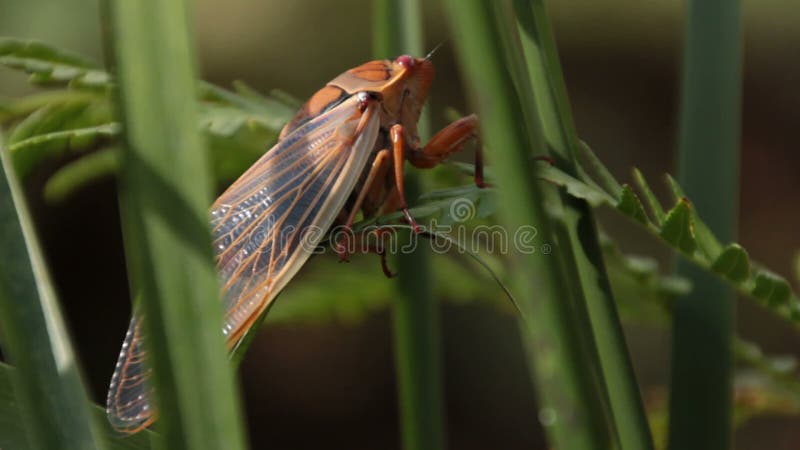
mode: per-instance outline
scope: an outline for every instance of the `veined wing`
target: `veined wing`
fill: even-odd
[[[370,108],[362,114],[358,109],[359,100],[354,96],[332,110],[316,118],[289,135],[252,167],[215,202],[211,210],[214,244],[222,287],[225,316],[223,331],[231,344],[238,340],[274,297],[297,272],[317,246],[352,192],[376,141],[379,121],[377,112]]]
[[[379,122],[375,104],[370,102],[362,112],[359,96],[353,96],[335,108],[306,123],[280,141],[248,170],[216,200],[211,209],[212,236],[218,271],[222,288],[222,300],[225,312],[223,329],[229,349],[235,344],[310,256],[345,204],[366,164],[377,137]],[[141,342],[140,318],[133,317],[111,382],[107,403],[107,414],[112,425],[121,431],[134,432],[149,425],[155,419],[149,399],[151,388],[147,380],[149,375]]]
[[[149,401],[152,392],[152,388],[148,381],[151,369],[143,363],[145,357],[141,324],[139,319],[135,314],[132,318],[121,349],[110,384],[107,400],[107,406],[106,411],[108,419],[112,426],[119,431],[132,433],[148,426],[155,420]]]

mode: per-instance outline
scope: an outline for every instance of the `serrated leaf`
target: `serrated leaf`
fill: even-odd
[[[116,137],[120,133],[121,127],[116,123],[107,123],[102,125],[47,133],[28,138],[8,146],[8,150],[13,160],[14,166],[20,177],[26,176],[34,166],[44,160],[61,157],[69,150],[85,150],[89,145],[100,139]]]
[[[105,100],[105,96],[89,91],[82,91],[63,89],[55,89],[34,93],[18,99],[4,101],[0,106],[0,122],[8,122],[12,120],[25,117],[44,107],[51,107],[55,105],[74,104],[81,103],[86,104]]]
[[[259,114],[282,123],[283,124],[289,121],[294,115],[296,111],[284,103],[268,97],[259,96],[258,98],[243,95],[225,89],[207,82],[201,81],[198,83],[199,95],[201,100],[226,103],[252,113]]]
[[[605,166],[591,149],[584,141],[580,141],[578,146],[579,155],[588,163],[589,167],[596,175],[602,188],[611,195],[615,197],[620,197],[623,193],[624,186],[622,186]]]
[[[703,252],[709,260],[716,260],[722,252],[722,246],[716,237],[702,220],[698,216],[696,211],[692,211],[695,212],[694,221],[694,229],[699,249]],[[686,198],[685,192],[678,182],[670,174],[665,174],[665,178],[670,189],[675,199]]]
[[[646,224],[648,220],[641,201],[627,184],[622,186],[620,196],[616,206],[617,209],[641,223]]]
[[[89,69],[98,67],[95,63],[76,54],[60,50],[38,41],[14,39],[12,38],[0,38],[0,57],[13,57],[33,61],[33,62],[40,61],[53,64],[54,63],[62,64],[69,67],[73,67],[85,69]]]
[[[682,188],[678,182],[669,174],[665,174],[665,178],[670,189],[676,201],[682,198],[685,198],[686,196]]]
[[[588,184],[569,175],[550,165],[542,165],[539,169],[539,176],[544,180],[566,189],[567,193],[577,198],[585,200],[591,205],[595,207],[605,203],[611,205],[616,204],[616,200],[610,195],[602,190]]]
[[[633,168],[633,174],[634,180],[642,193],[649,207],[655,221],[658,226],[661,226],[665,218],[665,213],[661,204],[655,195],[641,172],[638,168]]]
[[[35,111],[15,126],[8,140],[8,146],[29,138],[48,133],[89,126],[98,125],[96,120],[98,116],[97,111],[91,108],[92,100],[78,100],[59,103],[51,103]],[[101,123],[110,121],[108,111],[105,107]]]
[[[746,250],[736,243],[732,243],[725,248],[712,264],[712,269],[718,273],[737,283],[745,281],[750,276],[750,269],[749,258]]]
[[[285,123],[282,117],[273,117],[261,114],[254,114],[236,107],[215,105],[215,104],[204,103],[200,105],[198,117],[201,127],[211,133],[221,137],[230,137],[235,134],[243,128],[256,129],[265,130],[276,136]]]
[[[772,307],[785,305],[789,300],[791,296],[791,288],[788,282],[782,277],[774,273],[762,269],[756,275],[754,280],[755,284],[752,290],[752,295],[764,301]]]
[[[719,257],[719,256],[723,250],[722,245],[713,233],[703,221],[695,214],[694,218],[695,232],[699,248],[701,249],[703,254],[710,260],[714,260]]]
[[[98,68],[96,64],[79,56],[57,49],[40,42],[4,38],[0,38],[0,64],[15,69],[22,70],[31,74],[30,81],[35,84],[65,84],[70,83],[76,86],[87,87],[106,87],[110,82],[110,78],[106,72]]]
[[[119,166],[120,151],[116,148],[106,148],[92,153],[67,164],[57,170],[46,182],[43,193],[45,200],[51,203],[59,203],[83,187],[99,179],[117,174]]]
[[[694,231],[693,216],[690,204],[687,199],[681,199],[677,203],[667,214],[659,233],[662,238],[685,253],[689,255],[693,254],[697,247],[696,237]]]

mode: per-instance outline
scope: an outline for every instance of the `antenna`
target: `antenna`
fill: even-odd
[[[444,40],[438,44],[428,53],[424,59],[426,60],[430,60],[435,52],[442,46],[446,43],[447,40]]]

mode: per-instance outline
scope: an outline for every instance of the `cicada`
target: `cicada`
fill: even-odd
[[[404,55],[392,60],[371,61],[344,72],[314,94],[282,130],[276,144],[268,151],[216,200],[210,210],[213,243],[224,311],[223,333],[229,350],[233,349],[264,311],[310,257],[329,229],[336,225],[349,229],[360,210],[366,218],[400,210],[411,227],[420,230],[409,211],[403,187],[404,161],[418,168],[435,167],[476,135],[477,117],[473,115],[455,121],[434,135],[424,147],[417,134],[417,122],[434,75],[430,55],[422,59]],[[133,314],[110,385],[107,401],[107,415],[111,424],[120,431],[133,433],[150,425],[156,418],[156,412],[150,402],[152,391],[140,317]],[[476,157],[476,183],[483,185],[480,158]],[[348,259],[347,245],[336,245],[340,259]],[[383,269],[389,274],[382,254]]]

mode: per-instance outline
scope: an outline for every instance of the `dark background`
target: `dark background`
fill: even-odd
[[[297,322],[276,320],[268,324],[247,357],[240,375],[253,448],[291,449],[314,448],[348,449],[399,448],[390,319],[386,308],[376,308],[364,316]],[[620,179],[629,180],[630,168],[638,165],[652,182],[673,169],[683,4],[675,1],[565,0],[550,2],[568,87],[580,133]],[[798,204],[800,185],[797,132],[800,118],[800,6],[795,0],[745,0],[745,53],[742,138],[740,240],[754,258],[796,282],[795,258],[800,247]],[[315,1],[195,1],[194,26],[200,71],[204,79],[226,86],[238,78],[264,92],[277,87],[303,99],[337,74],[370,58],[371,12],[368,0]],[[39,168],[26,185],[51,268],[95,401],[102,403],[129,316],[129,304],[114,182],[109,179],[86,188],[62,204],[48,205],[41,198],[42,183],[57,166]],[[445,303],[442,313],[449,446],[454,449],[544,448],[514,318],[487,303]],[[87,0],[0,0],[0,35],[39,39],[102,60],[97,3]],[[442,12],[437,1],[425,2],[428,47],[446,41],[434,58],[437,74],[432,93],[432,120],[442,126],[444,105],[467,111]],[[628,325],[629,343],[645,397],[654,406],[668,380],[669,330],[640,325]],[[746,299],[740,302],[738,328],[741,336],[760,343],[767,353],[800,354],[800,336]],[[736,430],[736,449],[794,449],[800,445],[800,421],[795,417],[766,416],[753,419]],[[664,268],[669,266],[669,251],[614,214],[600,214],[605,228],[629,252],[658,256]],[[305,283],[304,296],[326,289],[316,272],[351,278],[355,266],[339,265],[328,256],[314,260],[283,296],[290,297]],[[0,96],[17,97],[31,91],[21,75],[0,68]],[[380,294],[390,301],[392,280]],[[373,264],[360,263],[369,271],[378,272]],[[352,283],[353,295],[358,295],[359,282]]]

